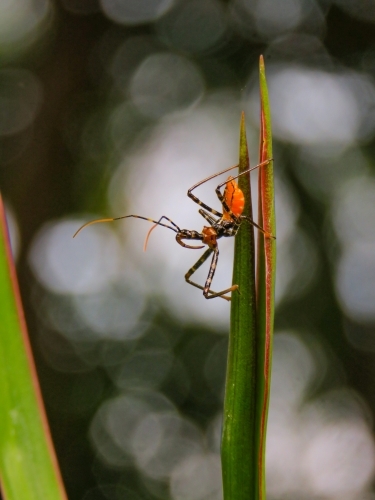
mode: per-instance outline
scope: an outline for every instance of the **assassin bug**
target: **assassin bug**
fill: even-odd
[[[101,222],[108,222],[128,218],[138,218],[154,223],[147,235],[145,242],[145,249],[151,232],[158,226],[162,226],[172,230],[176,233],[176,240],[181,246],[191,249],[202,249],[207,245],[207,249],[194,265],[185,273],[185,280],[193,286],[202,290],[205,298],[209,299],[220,297],[229,301],[232,297],[225,295],[238,289],[238,285],[234,285],[217,293],[210,289],[217,265],[219,254],[217,239],[224,237],[231,237],[236,235],[243,221],[247,221],[261,231],[267,238],[276,238],[267,232],[250,218],[242,214],[245,202],[244,196],[235,179],[251,171],[269,164],[273,159],[269,159],[233,177],[229,176],[227,180],[218,185],[215,191],[218,198],[222,205],[223,214],[210,207],[197,198],[191,191],[210,180],[239,166],[237,165],[228,168],[204,179],[191,187],[186,195],[203,208],[199,209],[199,213],[208,222],[209,226],[204,226],[201,232],[181,228],[170,219],[163,215],[158,221],[138,215],[130,215],[113,218],[98,219],[86,223],[77,230],[73,238],[83,229],[89,225]],[[213,253],[207,278],[204,287],[189,279],[209,257]],[[194,240],[201,241],[204,245],[188,245],[182,240]],[[223,195],[220,191],[225,186]],[[163,220],[170,224],[162,223]]]

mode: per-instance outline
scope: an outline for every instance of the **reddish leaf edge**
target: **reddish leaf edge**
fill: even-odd
[[[21,334],[28,364],[30,374],[36,400],[50,458],[52,463],[60,493],[63,500],[68,500],[63,482],[56,455],[47,418],[37,374],[36,368],[33,356],[26,323],[17,276],[14,260],[11,248],[8,227],[2,195],[0,194],[0,223],[3,240],[5,243],[5,249],[10,280],[12,284],[13,292]],[[2,481],[0,476],[0,488],[3,498],[6,500],[5,493],[1,485]]]
[[[259,496],[261,500],[265,499],[265,453],[267,420],[269,403],[271,370],[274,317],[275,255],[275,239],[265,238],[261,235],[261,242],[264,246],[265,314],[264,358],[263,363],[264,388],[260,424],[260,434],[258,464]],[[259,222],[266,231],[275,236],[274,192],[273,181],[273,161],[268,165],[262,168],[259,173]],[[272,141],[268,93],[266,84],[264,58],[260,56],[259,66],[260,82],[260,146],[259,163],[272,158]]]

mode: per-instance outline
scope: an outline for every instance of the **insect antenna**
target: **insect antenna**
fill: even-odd
[[[106,222],[110,222],[122,219],[129,218],[137,218],[145,220],[154,223],[154,227],[158,225],[168,228],[177,233],[180,231],[180,228],[171,220],[164,216],[158,221],[148,218],[142,216],[134,215],[129,215],[113,218],[108,218],[96,219],[88,222],[84,224],[77,230],[73,236],[73,238],[77,236],[82,230],[90,225],[98,223]],[[161,223],[160,220],[164,218],[167,219],[173,227],[169,225]]]
[[[147,234],[145,239],[143,248],[144,252],[147,250],[148,241],[151,233],[157,226],[159,224],[154,224],[150,229]]]
[[[74,238],[85,228],[90,225],[97,223],[106,222],[110,222],[114,220],[113,218],[102,218],[104,219],[99,219],[90,221],[81,226],[74,234],[73,237]]]

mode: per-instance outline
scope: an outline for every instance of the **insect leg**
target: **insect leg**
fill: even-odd
[[[161,216],[155,225],[162,225],[160,224],[163,219],[165,219],[169,222],[179,231],[180,231],[180,229],[172,220],[167,217],[168,216],[162,215],[164,216]]]
[[[222,217],[223,214],[213,209],[199,200],[196,196],[192,194],[192,191],[204,183],[228,171],[238,167],[238,165],[234,165],[224,170],[210,176],[206,178],[194,185],[188,190],[187,195],[190,198],[196,203],[201,206],[208,211],[218,217]]]
[[[238,168],[239,165],[237,164],[212,175],[206,178],[192,186],[188,191],[188,196],[191,197],[190,195],[192,191],[201,185],[210,180],[216,177],[233,169]]]
[[[160,222],[164,219],[168,220],[177,230],[176,232],[180,231],[180,229],[172,220],[167,217],[163,215],[159,219],[150,229],[147,234],[145,240],[143,250],[146,251],[148,243],[149,238],[152,231],[159,225],[164,225]]]
[[[206,212],[202,209],[200,209],[199,212],[199,214],[203,216],[211,226],[218,222],[217,220],[216,220],[212,217]]]
[[[203,291],[205,298],[209,299],[215,297],[220,297],[230,302],[231,298],[223,294],[232,291],[237,288],[237,284],[231,287],[226,290],[219,292],[215,292],[209,288],[211,282],[216,269],[216,265],[218,258],[218,249],[217,251],[211,248],[208,248],[196,263],[188,271],[185,276],[185,280],[194,287],[198,288]],[[203,263],[208,259],[212,252],[215,252],[211,264],[209,274],[204,287],[190,280],[190,277],[194,274],[196,270],[200,268]]]
[[[241,216],[240,219],[242,220],[246,220],[252,225],[262,232],[266,238],[276,239],[277,238],[263,229],[265,228],[263,228],[256,223],[249,217],[245,216]]]
[[[190,280],[190,277],[194,274],[196,270],[200,268],[201,266],[207,259],[213,251],[213,249],[209,248],[208,248],[200,258],[188,271],[185,275],[185,278],[186,282],[197,288],[204,291],[204,287]],[[230,297],[225,296],[221,296],[222,298],[228,300],[226,301],[231,301]],[[212,293],[210,294],[217,293],[211,290],[210,290],[206,293]]]
[[[248,169],[232,177],[234,180],[240,177],[261,167],[266,166],[272,161],[273,161],[273,158],[270,158],[260,163],[255,166]],[[219,184],[218,188],[220,188],[229,182],[230,181],[224,181],[223,183]]]
[[[211,263],[209,271],[204,288],[203,293],[206,299],[211,299],[216,297],[220,297],[225,298],[230,300],[230,297],[225,296],[225,294],[233,291],[238,289],[238,285],[234,285],[224,290],[215,293],[210,290],[210,286],[216,270],[219,254],[219,250],[217,246],[214,249],[214,254]],[[211,295],[208,294],[211,293]]]
[[[213,209],[199,200],[196,196],[192,194],[192,191],[204,183],[216,177],[233,169],[238,168],[238,164],[230,167],[212,175],[195,184],[188,190],[187,195],[190,198],[196,203],[201,206],[208,211],[218,217],[222,217],[223,214]],[[265,162],[263,162],[255,167],[254,167],[243,172],[236,177],[235,178],[259,167],[267,164],[272,160],[268,160]],[[223,182],[218,189],[227,183]],[[224,206],[225,210],[227,208]]]
[[[222,194],[220,190],[223,186],[244,175],[254,170],[267,165],[274,159],[270,158],[272,159],[268,159],[261,163],[255,166],[244,171],[237,175],[232,177],[232,179],[228,180],[225,181],[218,185],[215,191],[217,196],[221,203],[224,209],[233,220],[237,221],[238,217],[233,214],[231,210],[226,203],[224,195]]]
[[[190,198],[196,203],[201,206],[206,210],[214,215],[218,217],[222,217],[223,214],[212,208],[207,205],[200,200],[194,195],[189,190],[187,194],[189,198]]]

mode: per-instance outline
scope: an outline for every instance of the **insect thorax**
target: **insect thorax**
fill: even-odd
[[[227,221],[226,220],[222,220],[213,226],[216,231],[217,235],[217,238],[226,237],[231,237],[236,235],[238,231],[239,227],[240,224],[232,219]]]

